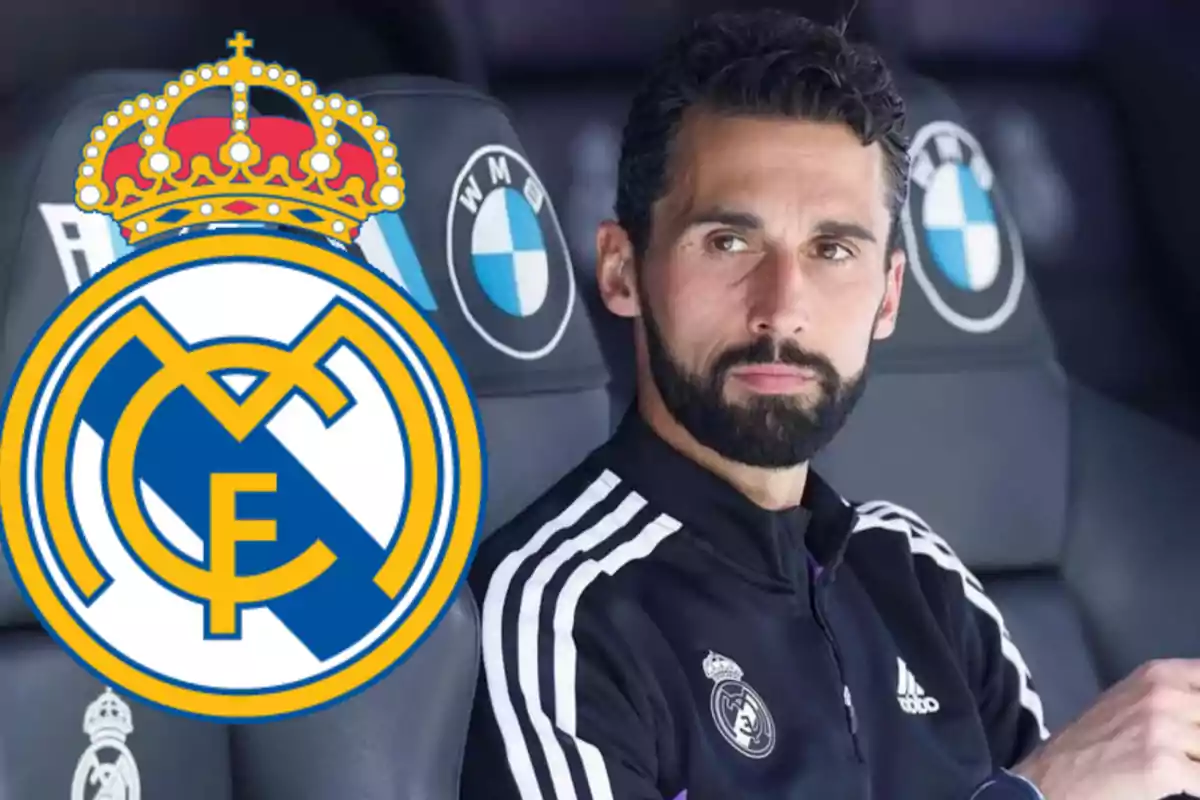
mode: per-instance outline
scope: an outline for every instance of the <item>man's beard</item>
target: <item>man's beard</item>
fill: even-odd
[[[642,309],[651,374],[668,411],[699,442],[734,462],[762,468],[784,468],[808,462],[836,436],[865,390],[867,367],[848,379],[843,379],[828,359],[789,342],[778,343],[765,336],[745,346],[726,350],[713,364],[707,375],[696,375],[680,365],[669,352],[651,313]],[[753,395],[743,403],[727,402],[723,393],[729,371],[738,366],[780,363],[812,370],[820,389],[815,406],[806,409],[800,397],[780,395]]]

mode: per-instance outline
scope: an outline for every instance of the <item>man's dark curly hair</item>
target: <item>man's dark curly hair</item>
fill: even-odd
[[[664,53],[633,100],[623,134],[615,212],[619,223],[626,230],[639,259],[650,242],[652,205],[668,191],[668,167],[670,151],[686,111],[693,108],[724,115],[776,116],[847,124],[866,146],[879,141],[886,159],[893,233],[889,248],[896,246],[896,218],[906,198],[908,167],[907,144],[903,136],[904,104],[881,57],[867,45],[849,43],[840,30],[780,10],[718,13],[701,19]]]

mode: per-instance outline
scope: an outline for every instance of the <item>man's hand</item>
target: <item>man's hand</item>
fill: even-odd
[[[1047,742],[1012,771],[1033,781],[1048,800],[1156,800],[1183,793],[1200,797],[1200,660],[1163,660],[1148,663],[1105,693],[1081,718]]]

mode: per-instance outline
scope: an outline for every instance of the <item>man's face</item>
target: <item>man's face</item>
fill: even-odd
[[[642,388],[650,380],[670,414],[699,441],[732,461],[779,469],[806,461],[833,438],[863,390],[871,341],[891,334],[897,309],[903,268],[902,257],[885,252],[890,225],[883,154],[879,146],[864,147],[845,126],[781,119],[758,119],[695,114],[687,118],[677,138],[669,172],[670,189],[654,208],[652,237],[643,263],[636,265],[636,290],[640,314],[638,342]]]

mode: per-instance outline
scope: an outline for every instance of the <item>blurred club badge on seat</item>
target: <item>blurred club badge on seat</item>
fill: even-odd
[[[126,742],[134,729],[132,709],[107,686],[103,693],[89,705],[84,716],[83,727],[91,742],[77,763],[71,789],[70,800],[141,800],[142,795],[138,766]]]
[[[950,324],[968,333],[988,333],[999,329],[1017,309],[1025,278],[1024,258],[1018,231],[996,187],[993,172],[978,142],[965,129],[950,121],[934,121],[920,128],[911,144],[910,194],[901,214],[910,269],[934,309]]]
[[[295,71],[247,56],[251,41],[238,31],[229,58],[185,71],[157,96],[134,96],[104,115],[83,147],[75,190],[79,209],[112,217],[132,249],[117,262],[86,281],[48,321],[26,354],[6,400],[0,449],[0,507],[6,556],[29,602],[62,645],[107,684],[168,710],[222,720],[265,720],[318,709],[366,687],[415,650],[449,607],[472,558],[484,495],[484,448],[476,403],[451,351],[409,296],[348,250],[370,216],[402,207],[405,185],[389,133],[366,107],[339,95],[323,96]],[[200,92],[224,92],[231,99],[229,116],[172,122],[178,109]],[[305,119],[251,116],[250,89],[279,91],[295,102]]]
[[[465,162],[452,187],[447,223],[447,258],[452,285],[466,319],[480,336],[497,350],[516,359],[537,360],[552,352],[566,332],[575,297],[574,277],[561,228],[544,188],[530,164],[514,149],[494,143],[477,149]],[[511,324],[514,318],[522,320],[520,325]]]

